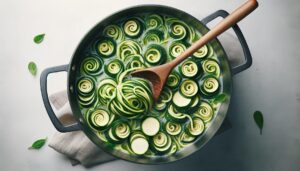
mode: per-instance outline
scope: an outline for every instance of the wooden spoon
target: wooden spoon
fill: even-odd
[[[173,68],[179,64],[207,43],[228,29],[241,20],[249,14],[255,9],[257,8],[258,4],[256,0],[249,0],[229,15],[212,29],[197,41],[185,51],[180,55],[170,62],[162,65],[144,69],[142,70],[135,71],[131,73],[132,76],[137,77],[143,78],[148,80],[152,83],[154,100],[157,101],[165,83],[169,75]]]

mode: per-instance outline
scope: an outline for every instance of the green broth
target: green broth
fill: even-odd
[[[130,72],[139,69],[160,65],[173,60],[193,43],[201,37],[201,33],[179,19],[164,15],[150,14],[123,19],[105,27],[100,37],[89,48],[88,55],[82,57],[80,75],[77,80],[77,86],[78,102],[85,120],[101,141],[105,142],[107,146],[121,152],[133,155],[143,155],[149,157],[160,155],[171,155],[191,144],[203,135],[215,116],[220,103],[212,103],[215,97],[221,93],[221,81],[222,74],[218,59],[211,46],[207,44],[174,69],[169,77],[158,101],[155,103],[152,97],[151,86],[145,79],[127,77]],[[143,126],[149,126],[152,122],[159,126],[154,129],[142,127],[144,120],[148,120]],[[151,133],[144,133],[143,128]]]

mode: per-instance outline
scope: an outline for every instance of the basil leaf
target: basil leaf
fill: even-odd
[[[42,42],[44,38],[45,34],[38,34],[40,35],[36,35],[33,40],[34,40],[35,43],[38,44]]]
[[[213,103],[217,103],[222,102],[227,98],[225,94],[221,94],[217,95],[213,101]]]
[[[255,121],[260,130],[260,134],[262,134],[262,132],[264,121],[262,113],[259,111],[255,111],[253,115]]]
[[[46,136],[46,138],[37,140],[31,145],[32,146],[27,149],[39,149],[45,145],[47,138]]]
[[[29,72],[33,75],[35,76],[37,72],[37,67],[35,63],[31,61],[30,63],[29,61],[28,68]]]

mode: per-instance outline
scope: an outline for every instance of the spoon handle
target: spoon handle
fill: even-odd
[[[257,8],[258,4],[256,0],[248,0],[247,2],[242,5],[234,11],[207,33],[202,37],[198,40],[191,46],[179,56],[169,63],[171,63],[172,67],[174,67],[190,56],[200,48],[219,35],[224,32],[235,24],[241,20]]]

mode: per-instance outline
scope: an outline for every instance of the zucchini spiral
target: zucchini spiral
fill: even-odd
[[[167,56],[164,48],[159,45],[155,44],[153,44],[149,46],[148,47],[144,55],[144,57],[147,63],[151,65],[159,65],[163,63],[165,63],[165,62],[167,58]]]
[[[115,25],[110,25],[106,27],[105,26],[103,33],[104,31],[104,34],[105,36],[113,38],[116,41],[122,41],[124,39],[124,35],[121,28],[119,26]]]
[[[193,121],[189,123],[186,130],[188,131],[186,132],[192,136],[197,136],[203,133],[203,132],[205,128],[203,121],[200,118],[196,117],[191,120]]]
[[[105,66],[105,70],[106,74],[112,77],[116,77],[119,73],[123,72],[124,68],[123,62],[118,59],[115,59],[111,61]]]
[[[79,102],[82,106],[87,107],[92,106],[96,98],[95,93],[95,81],[90,77],[81,77],[78,81],[77,86],[78,98]]]
[[[183,81],[180,87],[180,91],[183,96],[187,97],[191,97],[195,96],[198,92],[198,85],[195,81],[191,80],[187,80]]]
[[[117,57],[123,61],[129,56],[136,55],[140,55],[142,50],[142,49],[138,43],[132,40],[125,40],[127,41],[123,41],[118,47],[117,52]]]
[[[205,77],[202,81],[201,92],[205,95],[210,96],[215,94],[219,88],[219,84],[218,80],[214,77],[210,76]]]
[[[104,38],[100,40],[97,44],[97,51],[101,57],[107,58],[113,56],[115,52],[116,48],[116,45],[114,41],[110,38]]]
[[[86,58],[82,61],[81,70],[82,71],[86,74],[88,75],[95,76],[100,74],[101,72],[102,67],[103,63],[104,62],[100,59],[95,57],[88,57]]]
[[[99,103],[103,105],[107,105],[110,100],[114,97],[116,96],[116,92],[117,82],[110,78],[106,78],[102,80],[99,83],[98,87]]]
[[[114,115],[110,114],[106,111],[103,109],[97,109],[91,112],[91,111],[88,112],[87,117],[88,124],[93,128],[97,130],[102,130],[106,128],[107,128],[108,125],[110,125],[114,118]]]
[[[174,136],[180,134],[180,133],[182,129],[181,125],[178,123],[170,121],[168,121],[165,126],[165,129],[166,131],[169,135]]]
[[[212,119],[214,112],[210,104],[206,102],[201,102],[201,104],[199,108],[194,114],[196,116],[200,118],[206,123],[212,120]]]
[[[186,46],[182,43],[178,41],[175,41],[177,42],[174,42],[170,45],[169,50],[169,54],[173,59],[180,55],[186,50]]]
[[[189,59],[185,61],[181,64],[180,69],[180,71],[182,75],[188,78],[192,78],[198,76],[200,73],[198,66],[196,62],[190,59]]]
[[[143,31],[143,27],[142,23],[139,19],[135,18],[134,18],[127,20],[124,24],[123,28],[126,36],[130,37],[131,38],[136,38],[140,36]]]
[[[126,66],[126,70],[127,70],[135,68],[144,68],[145,66],[143,57],[140,55],[134,55],[126,57],[126,60],[125,58],[124,62]]]
[[[161,132],[157,133],[152,139],[152,141],[151,145],[153,146],[151,146],[153,150],[158,152],[159,153],[165,153],[169,151],[171,147],[172,143],[172,141],[169,135],[164,133],[165,132]]]
[[[205,60],[202,65],[203,71],[207,73],[208,74],[214,75],[215,77],[219,77],[220,75],[220,69],[219,65],[215,60],[209,59],[210,60]]]
[[[121,143],[126,139],[129,137],[131,130],[129,125],[125,121],[117,120],[113,122],[111,127],[108,132],[107,137],[108,140],[115,143]]]
[[[167,103],[171,101],[172,99],[172,90],[170,88],[166,87],[164,87],[160,95],[158,100],[155,104],[154,108],[159,111],[160,111],[164,110],[167,106]]]
[[[181,81],[181,77],[180,76],[177,72],[178,71],[172,71],[170,75],[168,77],[166,84],[168,86],[171,88],[177,88]]]
[[[151,42],[152,43],[160,43],[164,38],[164,33],[162,31],[156,30],[150,30],[146,32],[144,37],[143,38],[143,43],[146,45]]]
[[[152,15],[147,16],[145,20],[145,24],[147,28],[151,28],[152,29],[157,28],[163,24],[163,20],[162,17],[156,14],[152,14]]]
[[[194,57],[199,58],[203,58],[207,56],[208,52],[208,48],[205,44],[204,46],[197,50],[193,55]]]

